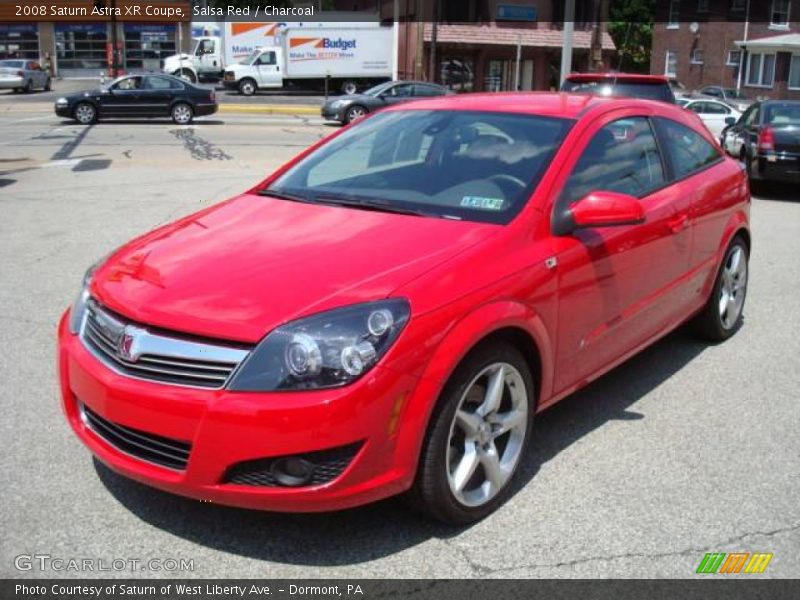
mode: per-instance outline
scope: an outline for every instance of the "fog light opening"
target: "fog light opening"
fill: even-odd
[[[301,458],[289,457],[276,459],[271,466],[271,472],[280,485],[290,487],[294,487],[306,485],[310,482],[314,474],[315,465],[309,461]]]

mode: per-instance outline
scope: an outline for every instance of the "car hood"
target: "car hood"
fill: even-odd
[[[332,206],[314,205],[245,194],[142,236],[117,250],[94,272],[90,293],[106,306],[131,319],[152,326],[204,336],[255,343],[276,326],[298,317],[335,307],[387,297],[399,287],[501,229],[496,225],[403,215]]]
[[[95,97],[107,92],[103,87],[98,87],[87,90],[84,90],[64,95],[63,97],[70,101],[74,101],[82,99],[88,97]]]

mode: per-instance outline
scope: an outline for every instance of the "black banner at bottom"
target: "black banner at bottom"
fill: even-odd
[[[4,600],[42,599],[51,600],[287,600],[333,600],[339,598],[361,600],[406,598],[424,600],[489,598],[494,599],[543,599],[578,598],[582,600],[635,598],[641,600],[679,599],[683,600],[700,599],[706,600],[757,599],[779,600],[800,598],[800,580],[760,580],[719,577],[712,579],[670,580],[395,580],[366,579],[340,580],[174,580],[95,579],[0,580],[0,597]]]

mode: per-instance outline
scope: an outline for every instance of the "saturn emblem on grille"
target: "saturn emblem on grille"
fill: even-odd
[[[138,335],[139,329],[133,326],[127,325],[120,336],[117,345],[117,356],[121,359],[131,362],[135,362],[139,358]]]

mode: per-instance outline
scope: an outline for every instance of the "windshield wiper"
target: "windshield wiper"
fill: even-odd
[[[307,203],[313,203],[315,202],[311,199],[300,195],[282,191],[278,191],[268,188],[266,188],[258,191],[258,195],[273,197],[279,199]]]
[[[397,206],[392,204],[364,198],[333,196],[319,196],[314,199],[320,203],[324,204],[349,207],[358,208],[364,210],[368,210],[416,216],[431,217],[439,217],[439,215],[408,207]]]

